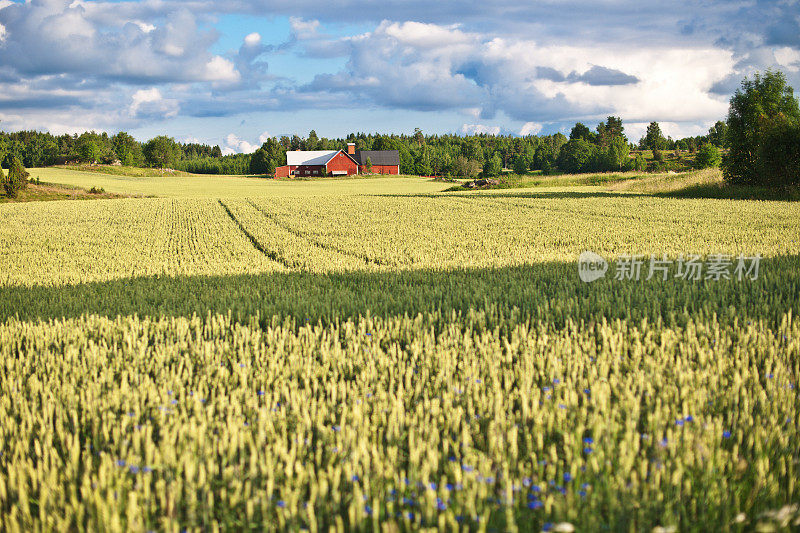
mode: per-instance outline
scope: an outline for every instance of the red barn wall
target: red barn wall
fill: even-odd
[[[399,175],[399,165],[373,165],[372,170],[373,173],[380,174]]]
[[[340,152],[328,162],[327,167],[328,174],[331,174],[335,171],[343,171],[347,172],[347,175],[358,174],[358,165],[349,157],[342,152]]]

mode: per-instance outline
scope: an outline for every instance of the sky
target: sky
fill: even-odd
[[[725,118],[730,97],[745,76],[771,68],[781,69],[800,93],[800,0],[432,0],[126,0],[0,0],[0,130],[36,129],[57,134],[87,131],[127,131],[142,141],[163,133],[180,140],[221,145],[225,153],[252,152],[269,136],[306,135],[312,129],[324,137],[339,137],[351,132],[410,133],[417,127],[428,133],[546,134],[569,131],[578,120],[592,127],[609,115],[622,117],[629,139],[637,141],[652,120],[674,138],[704,134],[715,121]]]

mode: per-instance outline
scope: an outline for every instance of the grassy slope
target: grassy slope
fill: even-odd
[[[37,184],[31,182],[26,189],[20,191],[17,198],[10,198],[5,196],[0,189],[0,203],[11,203],[44,201],[67,200],[90,200],[116,198],[120,198],[124,196],[119,194],[105,192],[99,193],[90,193],[88,190],[81,187],[41,182]]]
[[[249,177],[205,175],[201,176],[188,175],[172,176],[127,176],[71,170],[60,168],[29,168],[32,177],[38,177],[44,181],[88,188],[95,186],[104,188],[108,192],[149,196],[209,198],[226,197],[281,196],[313,195],[386,194],[432,193],[444,189],[448,185],[416,177],[384,177],[349,179],[321,179],[313,181],[277,180]]]

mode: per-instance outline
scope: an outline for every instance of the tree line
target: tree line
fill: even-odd
[[[797,182],[800,157],[800,113],[797,101],[782,72],[768,71],[744,82],[732,99],[727,120],[717,122],[705,135],[674,140],[664,136],[658,123],[653,121],[636,145],[627,138],[622,120],[611,115],[592,129],[580,122],[571,129],[569,137],[561,133],[537,136],[489,135],[426,135],[419,128],[409,135],[353,133],[343,138],[320,138],[313,129],[306,138],[295,135],[269,139],[252,154],[223,155],[219,146],[177,142],[171,137],[159,136],[142,143],[124,131],[113,135],[93,132],[59,136],[33,131],[9,133],[0,132],[0,162],[9,169],[15,157],[27,168],[74,162],[91,163],[95,162],[177,169],[195,173],[273,175],[277,167],[286,164],[286,152],[292,150],[327,150],[344,149],[347,143],[355,143],[357,150],[398,150],[400,157],[400,173],[413,175],[467,177],[500,175],[507,168],[521,175],[530,171],[577,173],[632,170],[643,171],[662,171],[667,169],[662,152],[666,150],[694,153],[693,165],[697,168],[722,165],[725,177],[730,183],[774,185]],[[651,151],[652,157],[644,158],[643,151]]]

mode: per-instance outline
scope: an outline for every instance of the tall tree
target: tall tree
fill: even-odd
[[[582,123],[578,122],[572,129],[569,138],[571,140],[575,140],[580,139],[584,140],[588,142],[595,142],[597,135],[590,130],[587,126]]]
[[[627,143],[627,139],[624,135],[624,129],[621,118],[612,116],[608,116],[606,122],[602,122],[597,126],[598,138],[598,143],[601,147],[605,148],[609,146],[614,138],[620,137]]]
[[[720,148],[724,148],[726,145],[726,141],[727,131],[728,127],[726,122],[722,121],[718,121],[709,129],[708,136],[708,141],[714,145]]]
[[[143,150],[145,158],[150,165],[155,167],[164,168],[172,166],[178,159],[181,152],[180,148],[173,138],[165,136],[157,136],[146,143]]]
[[[765,74],[756,73],[752,79],[746,77],[739,88],[731,99],[727,121],[728,125],[727,136],[728,153],[723,160],[723,176],[729,183],[750,184],[766,183],[770,181],[770,177],[764,174],[758,160],[762,139],[766,131],[780,123],[795,124],[800,120],[800,109],[791,87],[787,85],[785,75],[781,72],[768,70]]]
[[[642,149],[657,150],[662,150],[666,148],[667,141],[662,132],[660,126],[657,122],[651,122],[647,128],[646,134],[640,143]]]

